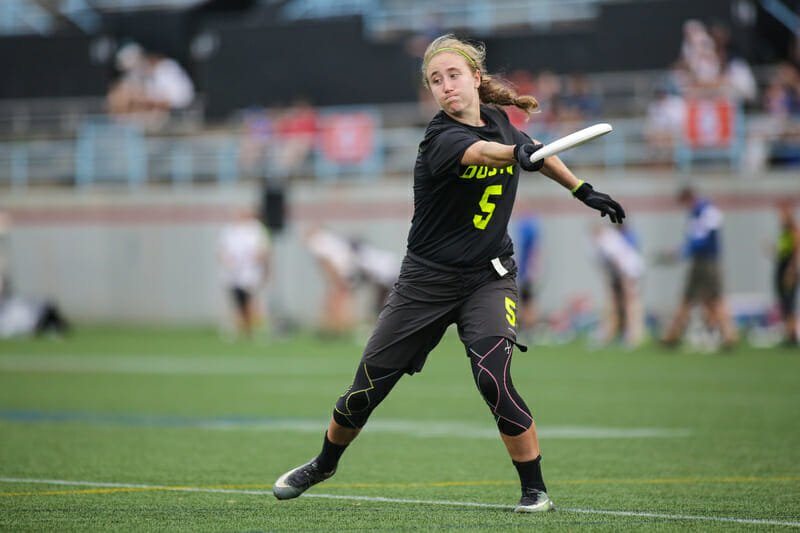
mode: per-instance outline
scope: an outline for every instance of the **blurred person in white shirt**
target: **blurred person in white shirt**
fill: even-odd
[[[107,99],[108,110],[113,115],[130,118],[146,127],[159,128],[167,122],[170,112],[184,109],[190,106],[195,97],[194,85],[188,74],[176,61],[161,54],[149,52],[136,43],[128,43],[120,48],[116,55],[115,63],[117,69],[121,74],[118,80],[112,84]]]
[[[321,227],[312,227],[305,233],[305,241],[309,250],[317,260],[325,279],[325,294],[323,303],[320,330],[323,335],[339,335],[351,332],[355,325],[354,296],[354,286],[357,276],[356,257],[352,245],[346,238]]]
[[[251,209],[244,208],[237,211],[232,221],[222,228],[219,240],[219,257],[223,284],[233,304],[236,332],[246,337],[251,337],[264,312],[256,304],[260,290],[264,287],[268,278],[268,268],[270,256],[270,240],[266,229]]]
[[[595,250],[607,283],[609,308],[602,329],[602,342],[607,343],[621,337],[627,347],[634,348],[641,343],[643,335],[643,309],[641,299],[641,280],[644,273],[645,264],[634,235],[623,225],[614,226],[597,224],[592,228]]]

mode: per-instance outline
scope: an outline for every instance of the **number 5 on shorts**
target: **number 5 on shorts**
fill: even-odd
[[[474,226],[478,229],[485,229],[494,212],[496,205],[489,200],[491,196],[498,196],[502,194],[502,185],[498,184],[487,186],[479,203],[481,209],[485,215],[474,215],[473,222]]]
[[[505,299],[506,318],[508,322],[511,326],[515,326],[516,318],[515,312],[516,308],[515,302],[511,298],[507,297]]]

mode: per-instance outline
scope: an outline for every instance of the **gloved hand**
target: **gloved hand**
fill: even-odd
[[[544,166],[544,159],[541,159],[533,163],[530,160],[530,156],[539,149],[543,147],[543,144],[537,143],[528,143],[524,144],[517,144],[514,148],[514,157],[519,163],[522,169],[528,171],[538,171]]]
[[[589,183],[583,182],[572,195],[588,206],[601,212],[601,217],[608,215],[612,223],[621,223],[625,217],[624,209],[614,200],[609,195],[595,191]]]

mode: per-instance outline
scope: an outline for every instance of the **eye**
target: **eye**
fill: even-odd
[[[441,78],[439,77],[435,77],[431,79],[431,84],[433,85],[437,85],[441,83]]]
[[[450,75],[451,79],[453,79],[457,78],[460,74],[455,72]]]

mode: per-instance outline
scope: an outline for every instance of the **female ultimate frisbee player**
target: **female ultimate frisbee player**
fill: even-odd
[[[521,170],[538,171],[572,192],[573,196],[619,223],[626,214],[617,202],[577,178],[555,155],[531,164],[530,155],[543,146],[512,126],[502,106],[514,105],[529,114],[539,106],[532,96],[518,96],[486,73],[484,45],[470,43],[448,34],[435,39],[425,51],[422,78],[441,108],[429,124],[419,148],[414,171],[414,213],[400,276],[387,300],[361,358],[353,382],[336,403],[320,454],[309,462],[286,473],[275,482],[272,493],[280,500],[297,497],[310,487],[332,476],[346,447],[356,438],[373,410],[384,399],[403,374],[420,372],[430,351],[438,344],[449,324],[455,323],[469,358],[477,387],[489,406],[521,482],[522,494],[517,513],[553,510],[541,473],[539,445],[531,412],[514,387],[509,373],[511,356],[516,342],[517,285],[512,242],[507,231]]]

